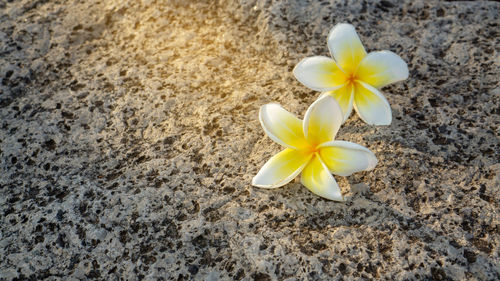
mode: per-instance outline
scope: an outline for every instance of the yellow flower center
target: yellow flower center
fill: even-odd
[[[347,81],[346,79],[347,84],[353,84],[357,78],[355,74],[353,73],[351,73],[347,75]]]
[[[318,145],[314,144],[309,144],[309,145],[305,150],[304,149],[305,153],[310,154],[314,154],[318,152],[319,152],[320,148],[319,150]]]

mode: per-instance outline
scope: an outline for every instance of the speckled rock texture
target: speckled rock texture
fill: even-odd
[[[401,280],[500,280],[499,157],[500,92],[499,81],[499,1],[305,1],[254,1],[54,0],[0,0],[0,280],[345,280],[368,279]],[[258,108],[267,102],[277,102],[300,117],[320,93],[309,90],[293,78],[292,69],[304,56],[327,55],[326,37],[331,27],[343,21],[355,25],[367,50],[393,50],[409,63],[410,79],[382,89],[393,108],[393,123],[389,126],[367,126],[354,114],[339,131],[338,139],[359,143],[373,150],[380,162],[374,170],[336,178],[348,200],[342,204],[314,196],[296,180],[280,189],[266,190],[250,186],[251,179],[265,162],[281,148],[266,137],[258,121]]]

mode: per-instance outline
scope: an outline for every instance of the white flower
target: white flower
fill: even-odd
[[[342,111],[335,99],[330,96],[326,96],[317,100],[308,108],[303,121],[297,118],[277,104],[267,104],[261,107],[259,117],[262,126],[265,132],[271,139],[287,148],[274,156],[264,165],[253,179],[252,184],[259,187],[268,188],[275,188],[285,185],[302,172],[301,181],[309,190],[318,195],[325,198],[338,201],[343,201],[343,197],[337,183],[331,173],[342,176],[347,176],[355,172],[373,169],[377,163],[375,155],[365,147],[354,143],[343,141],[335,141],[334,138],[342,123]]]
[[[403,80],[408,79],[408,69],[406,63],[397,55],[389,51],[378,51],[367,54],[353,26],[349,24],[342,23],[335,26],[330,32],[328,38],[328,47],[334,59],[322,56],[309,57],[302,60],[293,71],[296,78],[307,87],[314,90],[325,92],[324,95],[329,95],[335,98],[341,106],[343,113],[343,123],[349,116],[353,107],[363,121],[369,124],[380,125],[390,125],[392,118],[391,108],[387,100],[378,89],[392,83]]]

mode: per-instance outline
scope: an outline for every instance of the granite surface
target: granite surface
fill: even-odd
[[[367,279],[404,280],[500,280],[499,157],[500,92],[499,29],[500,2],[490,1],[380,1],[234,0],[208,1],[103,0],[0,0],[0,280],[344,280]],[[290,70],[305,56],[329,55],[325,40],[330,28],[341,21],[355,25],[367,51],[390,49],[409,63],[410,79],[383,89],[393,109],[393,123],[389,126],[368,126],[354,114],[339,131],[338,139],[359,143],[373,150],[379,161],[375,170],[336,178],[348,200],[344,204],[319,198],[295,181],[280,189],[266,190],[252,187],[249,182],[266,160],[282,148],[264,135],[257,118],[259,106],[276,101],[300,117],[319,94],[300,85]]]

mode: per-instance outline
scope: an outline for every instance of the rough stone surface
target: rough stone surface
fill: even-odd
[[[0,0],[0,280],[82,279],[123,280],[303,280],[381,279],[396,280],[500,280],[499,171],[499,25],[500,3],[492,1],[306,1],[218,1],[90,0],[86,1]],[[389,49],[400,55],[410,66],[410,79],[383,89],[393,109],[393,124],[382,127],[367,126],[354,114],[341,129],[337,138],[359,143],[373,150],[380,162],[374,171],[336,178],[348,200],[345,204],[320,199],[296,182],[272,191],[252,187],[249,182],[266,160],[282,148],[264,135],[257,118],[259,106],[276,101],[302,118],[307,107],[320,95],[296,82],[290,70],[305,56],[327,55],[326,37],[331,27],[340,22],[354,23],[368,51]]]

